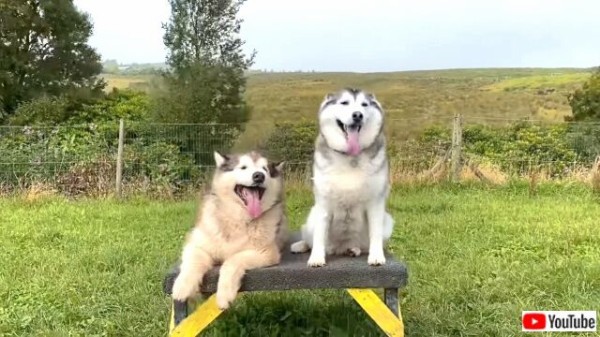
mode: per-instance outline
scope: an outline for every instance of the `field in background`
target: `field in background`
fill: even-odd
[[[101,75],[107,83],[105,91],[109,91],[113,88],[123,89],[127,88],[143,90],[149,90],[148,85],[157,77],[152,75],[128,75],[106,74]]]
[[[384,106],[388,117],[388,131],[391,137],[399,139],[410,137],[424,128],[436,124],[447,124],[454,114],[459,113],[470,119],[480,119],[487,124],[502,124],[507,119],[531,118],[557,122],[571,114],[567,99],[568,94],[583,83],[591,73],[585,69],[558,68],[554,69],[535,68],[531,69],[470,69],[376,73],[249,73],[247,100],[253,108],[253,116],[244,135],[240,139],[240,143],[255,142],[272,126],[274,121],[296,121],[300,119],[313,120],[319,104],[326,93],[347,86],[359,87],[374,92]],[[123,77],[108,74],[109,86],[124,87],[131,85],[144,89],[142,81],[149,80],[150,76]]]
[[[394,255],[408,263],[410,284],[402,293],[402,311],[408,336],[521,336],[521,310],[600,310],[600,252],[597,216],[600,212],[598,197],[577,184],[541,184],[535,196],[530,196],[527,186],[515,184],[494,188],[472,185],[453,186],[441,184],[435,187],[395,188],[390,199],[390,210],[397,221],[390,248]],[[169,302],[161,291],[161,282],[165,272],[178,257],[184,235],[193,222],[196,206],[194,201],[154,201],[133,198],[122,202],[86,199],[71,201],[57,197],[43,198],[0,198],[0,298],[0,336],[166,336]],[[260,294],[240,297],[238,302],[211,327],[208,336],[383,336],[370,320],[344,293],[327,291]],[[312,202],[310,190],[290,187],[286,200],[291,224],[295,229],[303,222]],[[592,336],[565,332],[562,336]]]
[[[181,197],[205,182],[205,170],[213,166],[212,150],[246,151],[258,148],[274,160],[286,160],[289,170],[308,179],[316,134],[316,109],[324,94],[345,86],[361,87],[376,94],[386,107],[387,146],[394,183],[431,182],[459,176],[459,163],[464,163],[462,176],[500,184],[514,178],[584,181],[599,191],[600,122],[564,123],[562,118],[570,113],[566,96],[584,81],[587,75],[582,69],[473,69],[369,74],[343,73],[249,73],[248,100],[255,113],[239,136],[233,125],[160,123],[126,121],[124,125],[122,156],[122,184],[116,183],[119,125],[117,121],[64,126],[40,125],[21,127],[10,126],[0,127],[0,153],[4,159],[0,164],[0,195],[37,187],[52,188],[71,196],[113,195],[118,184],[127,195],[139,193]],[[98,107],[109,113],[120,114],[135,108],[142,114],[152,115],[152,94],[122,92],[123,100]],[[115,86],[155,92],[162,85],[159,76],[141,74],[127,77],[107,74],[108,90]],[[461,145],[452,146],[452,132],[463,133]],[[462,114],[462,122],[452,123],[456,113]],[[520,120],[530,118],[527,124]]]

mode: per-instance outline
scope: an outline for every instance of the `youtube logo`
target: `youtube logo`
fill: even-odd
[[[560,332],[597,332],[597,318],[596,311],[523,311],[521,320],[522,322],[522,331],[527,332],[539,332],[543,331]]]
[[[546,327],[546,314],[538,312],[530,312],[526,313],[523,313],[522,318],[522,323],[523,331],[540,330],[544,330]]]

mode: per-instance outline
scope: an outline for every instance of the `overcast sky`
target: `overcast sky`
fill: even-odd
[[[414,1],[392,0],[247,0],[239,14],[245,21],[242,25],[242,36],[246,41],[246,51],[257,50],[255,69],[335,71],[354,71],[358,72],[481,67],[587,67],[600,65],[600,0],[424,0]],[[116,59],[122,63],[163,62],[166,54],[162,40],[161,23],[167,21],[170,13],[167,0],[74,0],[77,6],[91,15],[95,28],[90,42],[101,54],[104,59]]]

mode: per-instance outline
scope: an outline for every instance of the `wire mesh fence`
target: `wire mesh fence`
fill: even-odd
[[[314,139],[318,133],[316,121],[303,121],[278,123],[253,121],[246,125],[232,124],[160,124],[133,122],[124,123],[123,137],[119,140],[119,121],[110,123],[62,126],[0,126],[0,190],[4,192],[21,190],[35,186],[45,186],[69,195],[113,194],[119,185],[124,193],[147,193],[154,192],[174,194],[196,190],[209,176],[214,166],[213,152],[259,150],[274,160],[286,160],[289,173],[309,185]],[[520,120],[497,118],[462,117],[430,119],[416,118],[386,120],[387,149],[390,160],[392,181],[396,183],[418,179],[447,179],[453,176],[460,180],[470,177],[481,180],[491,180],[535,173],[558,179],[584,173],[593,166],[600,151],[600,122],[572,123],[554,123],[538,120]],[[121,179],[117,180],[118,163],[121,163]],[[456,129],[460,127],[460,139],[456,139]],[[122,152],[117,151],[122,141]]]

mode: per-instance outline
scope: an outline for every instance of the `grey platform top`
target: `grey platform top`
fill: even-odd
[[[381,266],[368,266],[366,253],[358,257],[334,256],[327,256],[326,266],[314,268],[306,266],[310,252],[302,254],[290,254],[288,243],[283,253],[281,261],[278,265],[264,268],[250,270],[245,274],[240,291],[274,291],[300,289],[365,288],[403,288],[408,282],[408,272],[405,264],[395,259],[386,251],[386,264]],[[216,266],[206,274],[201,288],[201,292],[210,293],[215,292],[220,268]],[[174,281],[179,271],[177,266],[167,274],[164,280],[163,287],[164,292],[170,295]]]

